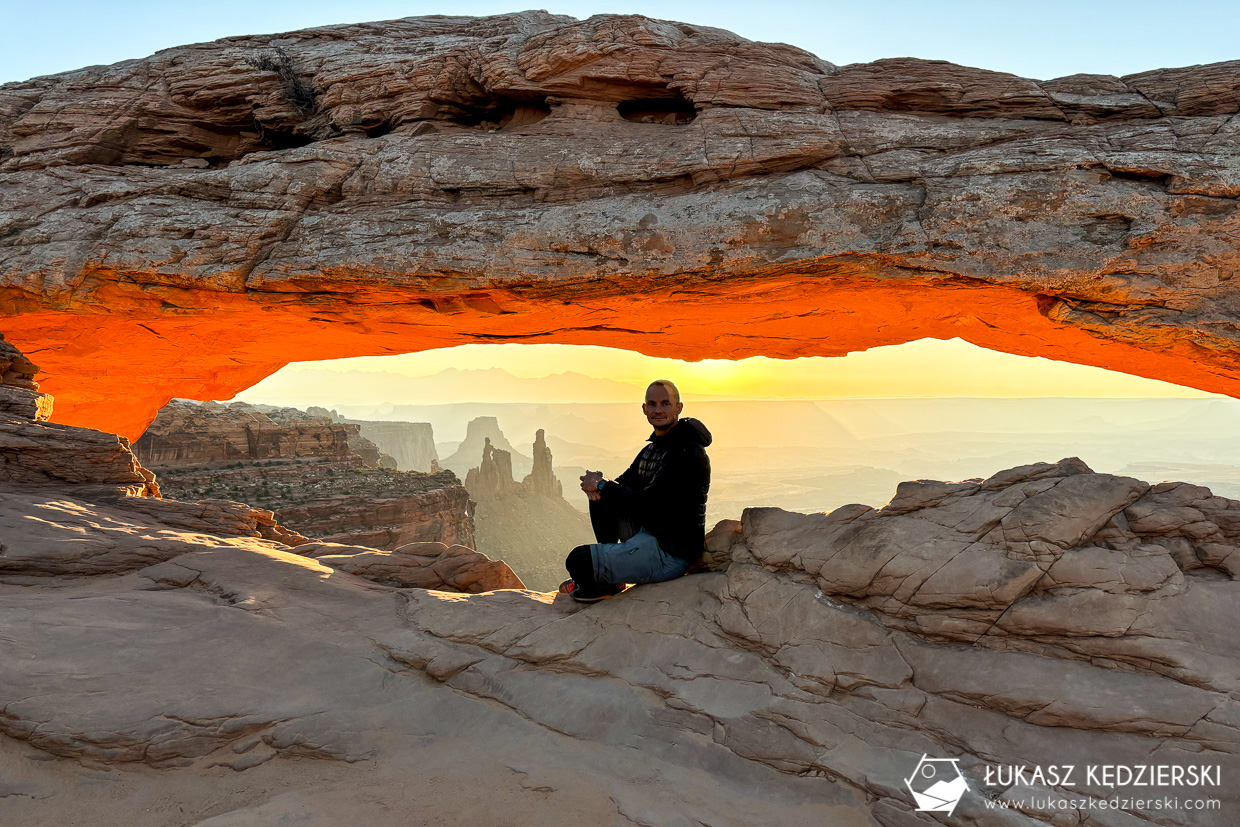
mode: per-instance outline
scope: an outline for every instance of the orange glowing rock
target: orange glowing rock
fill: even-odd
[[[789,46],[751,43],[722,32],[630,16],[581,21],[533,12],[494,18],[409,20],[288,38],[286,56],[314,98],[309,103],[262,60],[268,38],[241,38],[162,52],[152,58],[0,87],[0,177],[7,212],[0,229],[0,329],[44,369],[38,380],[57,397],[55,419],[137,436],[169,397],[227,398],[290,362],[403,352],[475,342],[534,342],[604,345],[675,358],[832,355],[923,338],[959,338],[996,350],[1092,365],[1239,396],[1240,170],[1233,114],[1240,105],[1240,73],[1233,62],[1124,77],[1080,76],[1044,81],[906,58],[841,68]]]
[[[1099,366],[1240,397],[1240,372],[1229,373],[1195,359],[1191,343],[1169,341],[1162,350],[1106,340],[1053,320],[1040,311],[1038,298],[1003,286],[915,285],[856,279],[838,285],[788,278],[762,283],[761,289],[696,295],[618,293],[562,302],[528,300],[510,290],[485,294],[502,312],[482,311],[462,300],[447,313],[373,301],[339,302],[335,309],[318,304],[312,320],[300,307],[265,308],[252,302],[213,313],[169,318],[135,312],[133,318],[49,312],[24,314],[6,320],[8,338],[27,352],[39,355],[42,388],[56,396],[55,420],[138,437],[169,397],[228,399],[289,362],[405,352],[477,342],[534,342],[601,345],[680,359],[829,356],[925,338],[960,338],[993,350]]]

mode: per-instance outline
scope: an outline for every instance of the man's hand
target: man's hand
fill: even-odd
[[[594,501],[601,499],[601,495],[598,491],[598,485],[604,478],[601,471],[591,471],[587,470],[586,474],[580,477],[582,490],[586,493],[589,500]]]

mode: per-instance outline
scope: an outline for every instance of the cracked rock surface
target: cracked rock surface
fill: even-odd
[[[894,59],[841,67],[790,46],[750,42],[718,29],[633,16],[568,17],[526,12],[487,18],[435,17],[333,27],[179,47],[144,59],[0,85],[0,311],[11,317],[5,333],[44,362],[62,420],[137,437],[169,396],[225,399],[291,361],[401,352],[473,342],[534,341],[605,345],[682,358],[829,355],[928,337],[961,337],[988,348],[1106,367],[1223,393],[1240,394],[1236,239],[1240,236],[1240,61],[1122,76],[1081,75],[1041,81],[935,61]],[[113,357],[116,341],[131,343],[125,361]],[[123,390],[131,405],[110,404]]]
[[[186,540],[179,552],[117,574],[0,578],[0,653],[7,667],[0,678],[0,760],[21,792],[0,800],[0,811],[13,817],[72,810],[73,784],[91,778],[102,824],[122,810],[121,798],[159,789],[183,814],[149,823],[240,825],[299,818],[326,825],[343,812],[377,825],[407,823],[406,806],[458,818],[493,793],[514,825],[583,814],[614,824],[1059,825],[1063,816],[1029,807],[1029,798],[1107,798],[1117,790],[1094,784],[986,786],[986,769],[997,765],[1106,764],[1218,765],[1224,780],[1238,772],[1240,647],[1227,625],[1240,608],[1230,555],[1240,544],[1240,504],[1199,487],[1095,474],[1076,458],[1004,470],[986,480],[908,482],[880,509],[856,504],[815,516],[759,508],[719,525],[709,538],[711,571],[630,590],[587,608],[559,596],[514,589],[468,595],[379,584],[319,562],[351,556],[325,545],[318,561],[255,538]],[[951,817],[917,814],[904,782],[923,754],[956,758],[971,787]],[[1227,785],[1205,791],[1223,802],[1215,812],[1132,809],[1087,819],[1083,824],[1227,825],[1240,801]],[[468,786],[446,810],[428,794],[430,781]],[[363,549],[352,549],[354,566],[371,565]]]

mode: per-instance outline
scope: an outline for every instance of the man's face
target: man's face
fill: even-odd
[[[665,431],[671,428],[676,422],[683,408],[683,404],[673,400],[667,388],[661,385],[654,384],[648,388],[646,394],[646,400],[642,407],[643,412],[651,426],[657,431]]]

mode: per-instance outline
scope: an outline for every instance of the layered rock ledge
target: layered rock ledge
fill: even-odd
[[[303,534],[323,541],[393,550],[411,543],[443,543],[476,547],[471,496],[452,472],[430,474],[393,470],[395,460],[359,434],[361,426],[289,408],[250,405],[240,402],[226,406],[215,403],[199,404],[177,400],[164,407],[134,447],[135,454],[159,477],[166,495],[186,501],[203,497],[251,503],[272,512],[279,522]]]
[[[632,16],[569,17],[527,12],[490,18],[420,18],[224,40],[0,87],[0,306],[10,338],[42,359],[63,420],[136,436],[170,397],[227,398],[290,361],[400,352],[471,342],[534,341],[606,345],[683,358],[830,355],[928,337],[963,338],[988,348],[1100,366],[1228,394],[1239,394],[1236,321],[1239,63],[1038,81],[933,61],[898,59],[841,67],[792,47],[751,42],[717,29]],[[130,344],[123,363],[113,356],[118,340]],[[112,405],[123,388],[133,404]]]
[[[408,808],[456,819],[479,803],[476,794],[454,796],[448,809],[419,778],[444,761],[434,780],[504,798],[514,824],[583,816],[645,824],[1059,825],[1063,811],[1030,801],[1085,802],[1132,793],[1097,782],[999,784],[985,772],[999,765],[1211,765],[1227,780],[1238,772],[1240,652],[1228,624],[1240,607],[1233,557],[1240,546],[1240,503],[1182,483],[1157,484],[1092,472],[1077,459],[1010,469],[985,480],[905,483],[882,509],[853,505],[815,516],[759,508],[717,526],[710,537],[712,571],[632,589],[595,607],[518,589],[471,596],[406,587],[398,560],[382,564],[363,550],[316,547],[317,561],[257,539],[196,540],[197,545],[118,577],[0,577],[0,651],[8,664],[0,681],[0,732],[25,744],[0,756],[21,792],[0,805],[12,817],[66,812],[83,778],[105,778],[94,805],[101,824],[124,812],[134,790],[175,789],[183,823],[246,824],[346,813],[374,824],[407,823]],[[1101,824],[1230,825],[1240,797],[1226,785],[1159,791],[1159,798],[1219,798],[1221,809],[1208,811],[1127,806],[1096,821]],[[923,755],[957,759],[970,787],[954,813],[926,821],[903,784]],[[60,531],[106,532],[102,512]],[[218,777],[220,766],[253,777],[245,786]],[[67,510],[66,503],[31,499],[26,508]],[[118,623],[144,645],[118,646]]]

